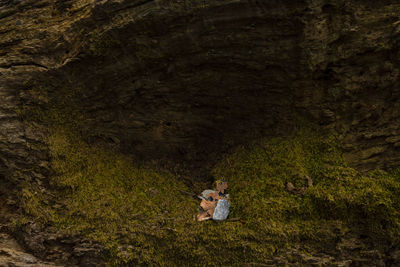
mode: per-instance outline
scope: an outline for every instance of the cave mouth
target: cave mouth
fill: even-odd
[[[305,104],[300,80],[304,79],[302,53],[299,44],[302,37],[302,24],[296,13],[298,7],[270,5],[269,14],[244,3],[233,3],[223,8],[201,9],[196,11],[196,18],[188,14],[177,16],[160,15],[145,23],[140,20],[112,30],[91,32],[85,44],[76,53],[76,58],[51,74],[53,78],[47,79],[46,94],[52,99],[47,101],[62,113],[69,113],[67,120],[80,120],[78,129],[89,143],[103,142],[116,146],[121,152],[143,160],[157,160],[173,164],[184,164],[185,168],[210,170],[217,159],[236,146],[250,143],[259,138],[287,134],[299,123],[297,119],[316,107],[315,103]]]

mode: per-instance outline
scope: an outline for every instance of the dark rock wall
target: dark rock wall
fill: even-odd
[[[14,179],[34,176],[41,177],[47,168],[47,155],[44,143],[46,125],[30,122],[30,117],[21,115],[25,109],[37,106],[50,110],[45,106],[60,102],[79,109],[86,127],[85,136],[89,142],[108,142],[120,147],[121,151],[147,159],[169,158],[174,162],[186,161],[197,167],[207,167],[222,153],[236,145],[249,142],[259,137],[286,134],[302,119],[307,119],[339,132],[346,145],[348,160],[363,170],[377,167],[390,168],[396,166],[400,154],[398,58],[399,19],[400,4],[396,1],[246,1],[43,1],[1,1],[0,6],[0,158],[8,172],[14,175]],[[48,94],[42,97],[34,90],[39,87],[45,87]],[[72,99],[65,96],[74,91]]]
[[[398,166],[399,149],[398,138],[400,133],[399,124],[399,62],[398,58],[399,50],[400,27],[398,13],[400,9],[400,3],[396,1],[321,1],[317,6],[313,6],[310,12],[312,16],[304,32],[307,41],[303,44],[308,55],[312,79],[316,86],[314,90],[323,88],[324,92],[320,115],[328,122],[332,122],[342,135],[347,151],[347,158],[352,165],[362,169],[382,168],[389,169]]]
[[[4,171],[11,180],[17,183],[24,180],[36,179],[39,183],[47,169],[48,157],[44,145],[45,139],[43,127],[25,119],[21,115],[29,89],[29,81],[41,73],[45,73],[52,69],[56,69],[63,64],[65,50],[70,44],[69,37],[78,35],[76,34],[68,35],[67,30],[71,24],[83,17],[89,6],[79,5],[73,10],[71,14],[61,13],[57,6],[63,1],[4,1],[0,1],[0,129],[0,166],[5,166]],[[31,96],[30,103],[34,105],[37,99]],[[76,11],[80,16],[74,15]]]
[[[65,73],[73,73],[76,80],[83,81],[88,105],[86,111],[94,123],[89,135],[107,136],[121,145],[123,151],[147,158],[161,158],[166,156],[176,159],[203,163],[209,159],[215,159],[218,154],[235,144],[248,142],[258,137],[273,134],[287,129],[293,120],[295,98],[292,92],[292,82],[298,78],[301,55],[302,23],[299,16],[303,7],[284,3],[259,6],[245,2],[227,1],[219,6],[197,7],[178,12],[167,12],[154,6],[150,10],[154,11],[138,21],[132,21],[120,28],[114,28],[99,37],[101,41],[88,44],[81,59],[74,62],[64,68]]]

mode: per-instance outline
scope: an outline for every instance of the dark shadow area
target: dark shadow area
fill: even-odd
[[[297,116],[301,114],[296,106],[296,96],[300,94],[295,83],[303,78],[302,54],[299,45],[302,38],[302,23],[297,15],[300,6],[287,3],[282,5],[267,5],[271,13],[261,12],[252,5],[241,3],[233,3],[223,8],[200,9],[194,18],[189,14],[172,16],[162,13],[150,20],[136,22],[102,33],[93,32],[77,60],[56,71],[46,78],[51,105],[67,106],[80,112],[75,119],[84,121],[84,127],[79,128],[86,140],[92,144],[102,142],[117,147],[124,153],[145,161],[157,161],[169,166],[182,165],[181,169],[199,170],[198,176],[209,176],[208,172],[218,158],[235,146],[249,143],[261,137],[288,134],[297,123]]]

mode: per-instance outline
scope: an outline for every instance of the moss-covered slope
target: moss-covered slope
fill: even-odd
[[[324,138],[313,131],[300,131],[294,135],[258,142],[246,148],[239,148],[215,167],[214,174],[216,179],[225,179],[229,181],[232,200],[231,218],[241,218],[233,221],[219,222],[209,221],[201,223],[195,221],[194,217],[198,210],[199,201],[184,193],[193,190],[181,182],[171,173],[153,170],[145,166],[139,166],[126,157],[108,147],[90,146],[72,134],[60,130],[54,132],[49,140],[53,167],[56,172],[51,179],[54,197],[33,196],[27,187],[23,192],[26,214],[35,218],[45,224],[55,224],[59,229],[72,233],[78,232],[105,246],[109,265],[184,265],[209,266],[255,264],[306,264],[312,262],[336,264],[350,260],[356,263],[359,258],[380,264],[394,260],[384,254],[399,245],[400,227],[400,174],[377,171],[363,175],[345,165],[334,137]],[[299,187],[306,186],[306,176],[312,177],[313,185],[306,188],[302,194],[293,194],[285,189],[288,181]]]

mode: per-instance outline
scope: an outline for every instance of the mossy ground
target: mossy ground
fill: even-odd
[[[54,224],[65,231],[78,232],[105,245],[109,253],[108,257],[110,266],[133,265],[159,265],[163,266],[184,265],[204,266],[241,265],[248,263],[264,263],[285,249],[302,244],[314,251],[328,252],[335,247],[335,241],[350,232],[362,231],[369,242],[391,246],[399,243],[400,229],[400,176],[398,172],[389,173],[376,171],[364,175],[345,165],[334,137],[323,137],[315,131],[300,131],[293,135],[258,142],[250,146],[239,148],[216,166],[213,174],[216,179],[225,179],[229,181],[232,206],[230,217],[240,217],[242,221],[222,222],[209,221],[200,223],[193,220],[198,211],[199,201],[183,193],[192,190],[168,172],[156,170],[138,164],[109,147],[90,145],[68,131],[58,130],[53,132],[49,140],[53,168],[56,174],[50,178],[55,199],[42,199],[39,194],[35,196],[27,189],[22,191],[26,213],[44,223]],[[285,184],[289,181],[299,187],[306,184],[305,176],[311,176],[315,185],[306,189],[302,196],[285,191]]]
[[[261,233],[266,233],[270,236],[279,236],[281,241],[296,242],[303,240],[312,240],[328,244],[339,235],[351,231],[362,231],[372,242],[384,240],[393,244],[398,244],[399,240],[400,220],[400,200],[399,196],[400,188],[400,178],[397,171],[390,173],[377,170],[366,174],[362,174],[347,166],[342,157],[340,150],[334,137],[324,138],[319,134],[311,131],[302,131],[293,136],[278,138],[256,144],[249,149],[240,149],[217,166],[214,176],[229,179],[234,198],[233,215],[244,217],[252,227]],[[306,185],[306,176],[312,177],[314,185],[305,190],[304,195],[295,195],[285,191],[285,184],[290,181],[299,187]]]

